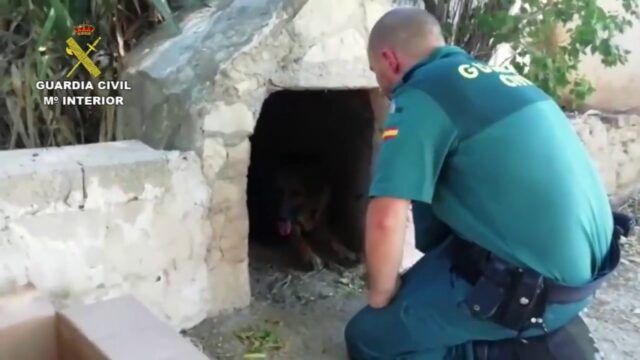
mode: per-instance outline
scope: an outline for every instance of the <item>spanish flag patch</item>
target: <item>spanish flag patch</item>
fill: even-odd
[[[389,128],[384,130],[382,135],[382,139],[384,140],[388,140],[394,138],[398,135],[399,131],[400,130],[396,127],[392,128]]]

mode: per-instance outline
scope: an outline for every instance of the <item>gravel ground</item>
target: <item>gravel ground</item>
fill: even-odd
[[[252,303],[248,308],[206,320],[186,333],[212,359],[230,360],[241,359],[257,359],[282,360],[286,359],[323,360],[345,359],[346,355],[343,342],[343,330],[347,319],[365,305],[362,294],[363,284],[362,277],[363,271],[362,267],[345,271],[341,273],[325,270],[319,272],[305,273],[292,271],[286,260],[286,252],[266,248],[252,243],[251,252],[251,277],[253,296]]]
[[[640,229],[637,227],[630,237],[622,241],[623,254],[619,268],[614,275],[597,294],[594,303],[582,314],[591,330],[601,354],[601,358],[614,360],[621,359],[640,359]],[[640,197],[637,197],[623,207],[624,211],[640,217]]]
[[[251,307],[211,319],[206,320],[186,333],[211,359],[232,360],[239,359],[308,360],[331,360],[346,359],[342,335],[345,323],[364,303],[362,292],[362,267],[338,273],[325,270],[313,273],[299,273],[291,270],[286,261],[286,251],[252,245],[251,262],[253,299]],[[620,267],[597,296],[594,302],[583,314],[600,350],[599,359],[640,359],[640,236],[637,227],[635,233],[623,242],[623,258]],[[640,196],[624,206],[626,212],[640,215]]]

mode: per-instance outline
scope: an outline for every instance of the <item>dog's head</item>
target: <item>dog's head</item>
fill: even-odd
[[[327,185],[323,178],[320,170],[309,164],[295,164],[280,168],[276,176],[276,183],[280,199],[278,209],[278,218],[277,222],[278,232],[281,236],[288,236],[293,232],[293,227],[296,222],[308,220],[307,218],[314,218],[316,213],[321,210],[322,205],[322,198],[327,189]]]

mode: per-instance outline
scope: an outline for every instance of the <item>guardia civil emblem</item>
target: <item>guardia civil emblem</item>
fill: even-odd
[[[99,69],[89,56],[90,52],[96,51],[96,47],[102,37],[98,37],[94,42],[88,42],[86,51],[80,46],[73,37],[69,37],[66,41],[67,44],[66,53],[71,56],[75,57],[78,61],[67,75],[68,79],[81,64],[93,77],[98,77],[101,73],[100,69]],[[95,27],[89,24],[85,23],[75,27],[73,31],[75,36],[90,37],[94,33]]]

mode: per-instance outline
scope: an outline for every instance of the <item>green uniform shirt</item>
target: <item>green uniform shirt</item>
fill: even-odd
[[[430,204],[433,215],[445,223],[462,238],[469,240],[520,266],[527,266],[557,281],[573,285],[583,284],[593,276],[609,248],[613,226],[611,211],[604,187],[589,156],[565,115],[553,100],[530,82],[513,71],[488,66],[474,59],[458,47],[442,47],[409,71],[395,88],[370,191],[370,196],[399,198]],[[418,226],[427,218],[414,218]]]

